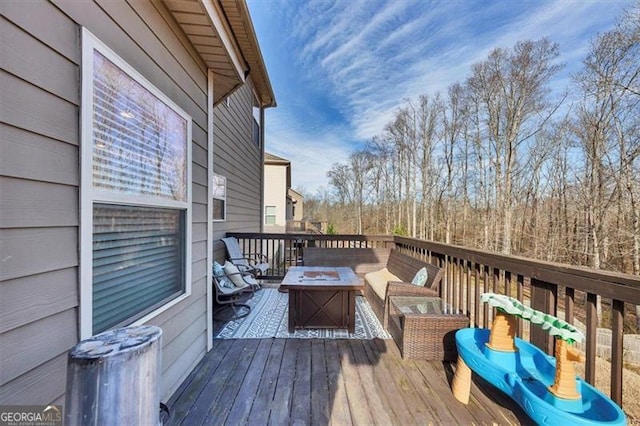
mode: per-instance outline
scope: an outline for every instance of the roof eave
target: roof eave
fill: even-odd
[[[255,89],[258,94],[261,107],[266,108],[277,106],[273,90],[264,61],[247,5],[244,0],[218,0],[222,6],[237,42],[249,67],[249,75],[251,75]]]
[[[214,104],[218,103],[228,96],[244,83],[247,77],[251,75],[260,106],[264,108],[276,107],[276,101],[245,0],[162,0],[167,9],[181,28],[204,63],[217,77],[214,82]]]

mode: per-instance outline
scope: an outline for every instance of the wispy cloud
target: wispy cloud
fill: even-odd
[[[314,194],[319,188],[328,186],[327,173],[333,163],[344,162],[352,151],[352,146],[346,142],[348,130],[329,126],[312,128],[289,126],[290,121],[294,119],[288,113],[268,117],[269,140],[267,151],[276,155],[290,160],[292,165],[292,183],[294,188],[304,188],[307,193]]]
[[[272,1],[248,0],[261,46],[270,43],[278,47],[267,49],[273,57],[266,57],[267,64],[275,63],[275,72],[269,69],[280,107],[268,113],[266,149],[293,161],[294,186],[304,186],[313,193],[317,187],[327,185],[326,173],[334,162],[345,160],[355,147],[382,131],[404,99],[446,91],[449,84],[467,79],[472,64],[481,60],[495,47],[509,47],[519,40],[547,38],[560,44],[561,60],[569,65],[556,81],[558,88],[566,86],[569,74],[577,70],[588,48],[589,39],[599,32],[608,30],[623,7],[622,3],[606,1],[475,2],[471,1],[431,2],[404,0],[303,1],[294,0]]]

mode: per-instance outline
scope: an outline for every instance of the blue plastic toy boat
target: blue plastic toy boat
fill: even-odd
[[[515,339],[516,352],[497,351],[489,348],[486,344],[489,340],[490,330],[484,329],[466,328],[456,332],[456,341],[459,355],[469,368],[484,379],[504,392],[517,402],[533,421],[541,425],[626,425],[626,416],[618,405],[591,385],[577,377],[577,391],[582,396],[578,399],[565,399],[556,397],[547,388],[554,383],[556,359],[547,355],[535,346],[518,338]]]

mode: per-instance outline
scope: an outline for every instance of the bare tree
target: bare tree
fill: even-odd
[[[513,217],[513,209],[514,181],[520,155],[525,144],[541,130],[553,111],[547,101],[548,86],[551,79],[561,68],[560,64],[554,63],[559,54],[558,45],[546,39],[519,42],[510,50],[498,48],[493,50],[485,61],[474,65],[472,75],[468,81],[469,88],[475,92],[482,113],[485,140],[489,144],[491,157],[493,164],[497,206],[501,219],[501,252],[511,253],[511,237]]]
[[[600,269],[606,260],[608,225],[610,210],[616,201],[621,199],[621,191],[626,192],[631,201],[631,216],[638,219],[637,190],[633,177],[636,160],[640,152],[638,137],[640,96],[636,90],[640,81],[640,29],[637,19],[639,10],[628,12],[614,29],[598,36],[592,43],[591,49],[584,62],[584,68],[573,77],[582,97],[578,105],[575,131],[578,142],[584,156],[585,166],[582,175],[582,199],[586,218],[585,251],[593,268]],[[622,209],[618,208],[618,224]],[[598,300],[598,313],[602,309]]]
[[[452,242],[452,225],[454,218],[453,204],[457,198],[457,192],[454,186],[459,167],[456,155],[464,129],[464,124],[467,119],[464,100],[463,87],[458,83],[451,85],[448,89],[446,103],[443,108],[443,113],[442,117],[443,125],[443,164],[446,172],[445,181],[445,190],[443,208],[445,227],[445,235],[444,240],[447,244]]]
[[[374,198],[377,205],[376,223],[375,232],[383,231],[386,234],[390,234],[392,227],[392,219],[393,191],[394,187],[392,178],[393,170],[390,166],[392,163],[393,149],[383,138],[378,136],[373,138],[367,143],[366,150],[370,153],[371,159],[372,172],[371,177],[373,186]]]
[[[348,164],[334,164],[331,169],[327,174],[333,187],[336,188],[338,197],[343,204],[351,205],[355,209],[356,233],[361,234],[363,229],[363,211],[365,199],[369,192],[368,184],[371,167],[371,155],[365,150],[360,150],[350,155]]]

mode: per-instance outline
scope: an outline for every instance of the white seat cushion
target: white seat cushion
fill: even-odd
[[[393,274],[389,272],[387,268],[383,268],[383,269],[365,274],[365,279],[371,287],[381,300],[385,299],[387,285],[389,281],[401,281],[398,277]]]

